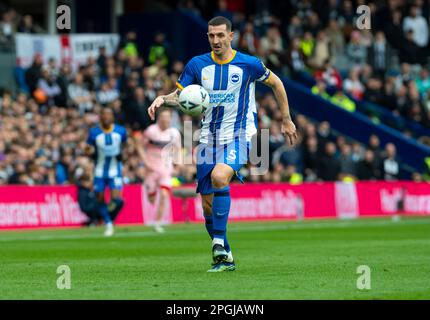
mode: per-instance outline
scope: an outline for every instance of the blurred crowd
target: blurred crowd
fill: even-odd
[[[125,183],[141,183],[145,178],[145,168],[137,155],[134,136],[139,135],[151,123],[146,110],[157,95],[169,93],[175,89],[175,83],[184,68],[184,63],[174,59],[168,40],[163,33],[156,33],[147,55],[139,51],[136,32],[131,31],[123,35],[119,49],[113,56],[108,56],[104,48],[100,48],[98,56],[89,58],[87,62],[75,69],[54,59],[45,62],[36,54],[32,65],[25,71],[25,84],[29,92],[15,94],[3,89],[0,98],[0,184],[65,184],[88,180],[92,170],[92,160],[84,155],[85,143],[89,128],[97,124],[100,110],[107,107],[113,108],[117,122],[126,126],[129,138],[123,155]],[[428,125],[430,80],[425,59],[410,62],[411,57],[421,59],[428,48],[428,40],[416,39],[407,19],[415,13],[428,16],[428,8],[420,1],[414,1],[415,6],[405,6],[405,0],[388,1],[388,6],[370,5],[373,15],[385,13],[387,22],[369,31],[356,32],[352,26],[355,22],[351,1],[327,1],[326,7],[315,1],[289,1],[295,10],[288,11],[289,17],[273,15],[262,9],[248,16],[229,10],[230,1],[220,0],[212,15],[224,15],[233,20],[238,35],[235,39],[234,48],[260,56],[267,66],[277,73],[298,77],[304,72],[311,73],[317,80],[317,93],[328,98],[327,87],[336,87],[342,96],[344,92],[356,99],[366,99],[382,105],[394,112]],[[377,136],[372,136],[367,145],[352,141],[332,130],[328,122],[316,123],[300,114],[292,113],[300,135],[300,142],[295,148],[289,147],[281,133],[281,113],[273,94],[257,94],[259,127],[269,129],[269,171],[262,175],[251,175],[251,164],[241,169],[248,181],[257,182],[265,181],[299,183],[303,181],[344,181],[381,179],[392,180],[401,178],[401,162],[392,143],[381,145]],[[399,31],[419,47],[420,55],[402,54],[403,49],[395,44],[397,36],[384,29],[396,24],[389,19],[400,19]],[[195,181],[195,165],[177,165],[175,169],[174,185]],[[192,121],[194,129],[199,128],[199,119],[189,117],[174,110],[172,125],[183,132],[184,120]],[[180,9],[202,14],[193,1],[180,2]],[[346,78],[334,67],[341,64],[342,59],[352,66]],[[412,179],[419,182],[423,176],[417,172],[412,174]],[[192,158],[193,150],[183,149],[184,156]],[[400,68],[397,74],[392,73],[397,62]]]
[[[17,12],[14,8],[6,5],[2,2],[0,2],[0,50],[4,50],[8,51],[13,48],[14,37],[13,37],[16,32],[29,33],[42,33],[43,29],[39,25],[34,23],[32,15],[22,15]]]
[[[234,30],[237,36],[233,46],[244,52],[260,56],[267,66],[276,72],[289,76],[300,81],[303,74],[312,75],[317,82],[313,91],[354,113],[356,101],[368,101],[382,106],[394,114],[419,123],[425,127],[430,128],[430,82],[429,65],[430,61],[429,30],[430,9],[428,1],[418,0],[403,0],[373,1],[357,0],[281,1],[277,4],[273,1],[240,1],[218,0],[215,8],[210,7],[209,2],[186,0],[178,4],[180,9],[200,16],[222,15],[234,21]],[[355,10],[361,5],[367,5],[371,13],[369,21],[371,29],[358,29],[357,24],[363,24]]]

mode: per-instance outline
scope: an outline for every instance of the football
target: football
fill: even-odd
[[[194,84],[186,87],[180,92],[179,99],[179,105],[181,110],[186,114],[193,116],[197,116],[203,113],[205,109],[209,106],[209,95],[207,91],[203,87],[199,85]]]

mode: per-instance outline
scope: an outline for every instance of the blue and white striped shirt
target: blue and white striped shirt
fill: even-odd
[[[210,104],[203,117],[200,138],[200,143],[217,143],[224,144],[233,141],[236,137],[243,138],[249,141],[257,131],[257,114],[255,98],[255,81],[268,81],[271,73],[258,58],[235,51],[230,59],[222,62],[217,60],[213,52],[194,57],[189,61],[176,85],[181,89],[192,84],[199,84],[207,90],[210,96]]]
[[[126,129],[120,125],[114,124],[110,131],[105,131],[99,126],[90,129],[89,135],[87,141],[87,143],[95,147],[96,154],[95,155],[95,171],[94,173],[96,178],[111,178],[120,177],[122,173],[121,150],[122,143],[125,143],[127,138]]]

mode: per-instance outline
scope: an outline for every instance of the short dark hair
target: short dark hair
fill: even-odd
[[[167,106],[163,106],[159,108],[156,111],[156,116],[158,119],[158,116],[162,113],[167,111],[168,112],[171,114],[172,114],[172,108]]]
[[[230,32],[232,29],[232,24],[230,20],[222,16],[217,16],[213,18],[208,22],[208,26],[215,26],[224,25],[225,23],[227,31]]]

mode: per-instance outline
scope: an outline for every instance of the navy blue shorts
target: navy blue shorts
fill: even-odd
[[[197,147],[197,192],[203,195],[211,194],[214,192],[211,180],[211,172],[217,163],[223,163],[229,165],[234,171],[237,178],[243,183],[243,179],[238,171],[248,162],[250,148],[252,143],[241,140],[235,140],[230,143],[222,145],[220,144],[199,144]]]
[[[118,176],[119,177],[109,178],[101,178],[95,177],[94,180],[94,191],[97,192],[104,192],[107,186],[111,190],[122,190],[123,186],[123,181],[122,177]]]

